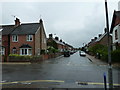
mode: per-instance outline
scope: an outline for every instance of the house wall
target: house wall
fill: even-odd
[[[8,56],[8,48],[9,50],[8,45],[8,35],[2,35],[2,46],[6,47],[5,48],[5,55]]]
[[[17,54],[20,54],[20,50],[19,46],[20,48],[23,44],[27,44],[31,46],[32,48],[32,55],[35,55],[35,50],[34,46],[35,48],[34,44],[35,42],[34,41],[35,39],[33,34],[33,41],[27,41],[26,39],[26,35],[18,35],[18,42],[12,42],[12,34],[10,37],[10,53],[11,55],[13,53],[12,49],[15,47],[17,50]]]
[[[59,49],[62,53],[63,49],[63,46],[60,44],[58,44],[58,51]]]
[[[99,44],[103,45],[108,46],[108,35],[105,35],[105,37],[101,39],[98,43]],[[112,43],[112,36],[110,36],[110,43]]]
[[[120,46],[120,25],[119,23],[118,30],[118,42]]]
[[[113,44],[117,42],[119,42],[120,44],[120,26],[118,25],[114,27],[113,30],[113,34],[112,41],[113,39]],[[115,38],[115,30],[117,30],[118,35],[118,39],[116,41]]]
[[[38,28],[37,32],[35,34],[35,55],[40,55],[40,28]]]
[[[47,40],[45,31],[43,26],[40,28],[41,32],[40,30],[41,34],[40,33],[41,36],[41,49],[47,50]]]

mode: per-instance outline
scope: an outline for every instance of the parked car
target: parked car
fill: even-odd
[[[64,57],[69,57],[70,55],[70,51],[64,51]]]
[[[80,56],[86,56],[86,53],[84,51],[80,51]]]
[[[70,51],[70,55],[74,54],[74,51]]]

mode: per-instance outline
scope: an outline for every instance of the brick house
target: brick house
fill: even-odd
[[[92,41],[88,43],[89,48],[90,47],[93,47],[94,45],[99,44],[106,46],[108,46],[108,35],[105,27],[104,32],[104,34],[99,34],[98,37],[93,37],[95,38],[90,40]],[[110,34],[109,38],[110,36],[110,43],[112,43],[112,36]]]
[[[113,50],[115,50],[120,47],[120,11],[114,11],[112,19],[111,28],[110,27],[110,32],[112,35],[112,42]]]
[[[49,38],[47,40],[47,46],[50,47],[48,46],[55,47],[53,48],[60,50],[58,51],[63,52],[64,51],[66,47],[64,42],[61,40],[60,41],[58,37],[53,38],[52,34],[49,34]]]
[[[16,25],[3,25],[2,28],[3,29],[2,32],[2,46],[5,47],[5,56],[8,56],[10,54],[28,55],[40,55],[40,51],[42,50],[46,50],[47,49],[46,36],[44,28],[42,19],[40,19],[39,23],[31,23],[21,24],[19,19],[17,18],[16,17],[15,24]]]

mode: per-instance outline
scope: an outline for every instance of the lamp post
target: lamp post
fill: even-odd
[[[113,90],[113,84],[112,71],[111,58],[111,44],[110,39],[109,26],[108,14],[107,1],[108,0],[105,0],[105,4],[106,18],[106,26],[108,39],[108,74],[109,86],[109,90]]]

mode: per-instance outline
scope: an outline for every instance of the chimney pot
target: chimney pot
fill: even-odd
[[[99,37],[103,35],[101,34],[98,35]]]
[[[20,25],[20,21],[17,17],[15,21],[15,26],[19,26]]]
[[[104,30],[105,34],[107,31],[106,27]]]
[[[58,37],[54,37],[56,38],[54,39],[58,41],[60,39]]]
[[[95,41],[97,38],[98,37],[94,37]]]
[[[49,34],[49,38],[53,38],[53,35],[51,34]]]
[[[41,18],[39,22],[42,23],[43,22]]]
[[[60,42],[62,42],[62,39],[60,39]]]

